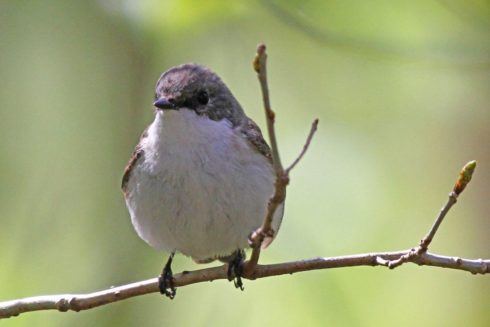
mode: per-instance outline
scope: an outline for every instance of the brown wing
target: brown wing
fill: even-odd
[[[125,168],[123,176],[122,181],[121,187],[124,194],[126,194],[127,189],[127,185],[131,176],[132,171],[136,164],[139,158],[143,156],[144,152],[141,148],[141,143],[143,139],[147,137],[147,130],[145,130],[140,138],[140,140],[138,144],[132,154],[128,163]]]
[[[255,149],[263,155],[272,163],[272,157],[270,148],[264,139],[260,129],[251,119],[247,118],[241,128],[241,132],[247,139]]]

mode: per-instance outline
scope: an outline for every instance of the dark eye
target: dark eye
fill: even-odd
[[[202,105],[206,105],[208,103],[209,99],[208,93],[207,92],[202,90],[203,91],[199,91],[197,95],[197,101]]]

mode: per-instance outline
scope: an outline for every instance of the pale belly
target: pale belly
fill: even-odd
[[[126,202],[130,212],[133,224],[139,236],[154,248],[170,251],[178,251],[198,261],[203,261],[229,255],[234,251],[248,246],[248,237],[251,232],[260,226],[266,213],[267,202],[273,192],[274,174],[272,167],[266,158],[254,150],[241,136],[235,135],[228,125],[220,125],[222,122],[212,122],[213,133],[198,130],[182,139],[174,138],[163,133],[162,139],[147,141],[143,156],[133,170],[126,193]],[[278,230],[283,211],[281,207],[275,215],[274,226]]]

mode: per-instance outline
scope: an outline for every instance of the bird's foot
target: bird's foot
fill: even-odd
[[[173,300],[176,295],[176,290],[174,286],[174,282],[173,275],[171,267],[172,262],[175,252],[172,252],[167,262],[164,267],[162,272],[158,280],[160,293]]]
[[[236,288],[238,288],[243,291],[244,290],[242,278],[243,274],[243,266],[245,255],[243,251],[244,250],[237,250],[234,254],[232,259],[228,262],[228,267],[227,276],[229,281],[233,281]]]

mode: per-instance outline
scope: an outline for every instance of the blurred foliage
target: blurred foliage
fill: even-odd
[[[127,1],[113,0],[101,1],[98,2],[110,13],[126,19],[141,28],[147,33],[159,35],[163,33],[168,33],[185,32],[205,24],[222,24],[225,20],[229,21],[242,15],[246,6],[245,2],[226,1],[216,0],[208,0],[204,2],[195,0],[167,1],[149,0],[137,1],[131,0]]]
[[[42,294],[87,292],[158,275],[167,255],[151,249],[134,234],[119,188],[122,171],[141,132],[152,118],[153,85],[161,72],[184,61],[204,63],[222,76],[252,118],[263,126],[260,92],[251,64],[257,42],[265,41],[269,49],[269,74],[272,102],[277,112],[277,126],[284,163],[296,157],[313,118],[320,117],[320,129],[305,160],[293,172],[283,227],[275,243],[262,255],[265,262],[406,248],[416,244],[429,228],[463,164],[472,159],[480,161],[473,180],[443,224],[430,249],[435,252],[472,258],[489,257],[490,104],[490,2],[451,0],[399,2],[385,1],[162,1],[151,0],[49,1],[0,1],[0,218],[1,300]],[[313,272],[246,282],[244,293],[235,290],[231,284],[222,281],[181,288],[173,303],[153,294],[81,313],[38,312],[1,322],[13,326],[135,326],[186,325],[245,326],[258,324],[288,326],[414,326],[489,326],[489,276],[473,276],[463,272],[407,265],[396,270],[357,268]],[[174,271],[195,269],[197,265],[179,255]]]

